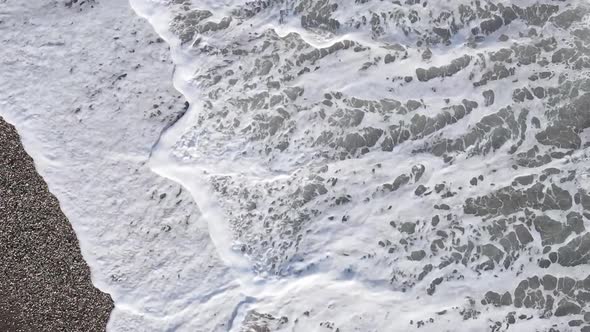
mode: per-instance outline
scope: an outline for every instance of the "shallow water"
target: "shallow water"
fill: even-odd
[[[234,270],[249,303],[240,308],[241,329],[266,326],[271,330],[313,330],[320,329],[398,331],[413,329],[468,331],[521,329],[538,330],[564,326],[574,318],[562,314],[575,295],[561,289],[552,294],[526,285],[544,276],[584,280],[584,251],[576,251],[576,236],[584,242],[585,205],[573,202],[576,192],[582,201],[588,186],[583,161],[587,159],[585,125],[587,69],[584,50],[567,48],[584,42],[587,8],[582,2],[546,3],[527,2],[474,5],[466,1],[407,2],[283,1],[170,2],[133,0],[132,5],[171,46],[176,68],[174,84],[192,104],[182,119],[165,132],[150,161],[155,171],[188,187],[207,218],[211,236],[225,264]],[[553,261],[548,256],[552,250],[573,258]]]

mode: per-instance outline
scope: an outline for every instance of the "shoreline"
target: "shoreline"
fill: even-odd
[[[3,255],[0,265],[0,309],[0,330],[10,332],[15,331],[104,331],[114,304],[109,294],[103,293],[92,284],[90,270],[81,253],[79,243],[71,225],[61,210],[57,198],[49,191],[46,183],[36,170],[32,159],[25,151],[15,127],[0,117],[0,198],[0,251]]]
[[[145,19],[138,16],[126,1],[105,0],[74,3],[70,8],[61,3],[19,2],[10,0],[7,4],[7,19],[0,24],[9,29],[0,43],[6,51],[0,59],[5,75],[0,75],[0,114],[17,129],[26,151],[34,159],[35,167],[59,202],[61,209],[71,222],[84,259],[89,266],[94,286],[112,296],[114,306],[105,329],[112,331],[160,331],[180,327],[190,330],[221,330],[232,314],[221,310],[230,302],[240,302],[240,294],[230,286],[233,279],[229,270],[219,258],[209,235],[206,222],[188,191],[176,183],[153,172],[149,164],[151,153],[162,132],[186,111],[185,99],[174,87],[171,78],[174,67],[168,47]],[[195,299],[202,299],[202,305],[194,306]]]

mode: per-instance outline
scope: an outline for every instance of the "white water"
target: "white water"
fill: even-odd
[[[488,322],[502,320],[506,312],[500,309],[489,309],[476,321],[463,321],[459,315],[436,317],[437,311],[469,306],[467,301],[475,294],[483,293],[491,287],[489,279],[479,279],[475,273],[465,276],[471,282],[451,281],[435,298],[424,296],[427,284],[421,285],[407,292],[392,290],[388,283],[390,262],[365,266],[338,254],[342,252],[364,252],[365,245],[374,241],[384,229],[380,222],[368,220],[367,216],[380,212],[363,209],[348,211],[356,222],[345,227],[322,220],[323,226],[307,238],[308,260],[319,264],[316,272],[298,276],[292,275],[277,279],[263,275],[255,275],[249,269],[249,261],[239,251],[225,212],[216,199],[210,186],[211,177],[223,175],[238,178],[247,186],[256,183],[280,181],[297,172],[298,167],[287,161],[277,161],[269,165],[260,160],[239,156],[241,145],[232,145],[235,141],[223,139],[226,145],[220,150],[208,149],[216,143],[202,134],[188,139],[201,111],[198,106],[206,91],[192,82],[198,72],[204,72],[210,61],[202,56],[194,56],[168,29],[173,14],[166,2],[137,0],[131,0],[132,6],[142,16],[149,20],[153,27],[171,46],[172,58],[177,66],[174,78],[175,87],[191,102],[191,107],[182,119],[164,133],[152,154],[149,166],[157,173],[181,184],[188,189],[203,212],[209,226],[209,233],[223,262],[230,267],[240,284],[240,291],[246,298],[245,303],[239,307],[231,331],[240,331],[239,321],[245,317],[247,309],[270,314],[276,317],[300,317],[280,327],[281,331],[324,331],[319,322],[336,322],[341,331],[408,331],[408,321],[417,321],[426,317],[435,317],[437,321],[422,328],[427,331],[459,331],[481,331],[488,328]],[[462,161],[461,170],[443,165],[439,159],[433,158],[407,160],[410,148],[396,154],[378,155],[370,154],[362,161],[356,160],[334,163],[331,167],[347,168],[347,163],[365,163],[367,168],[380,162],[386,169],[405,169],[418,162],[428,165],[425,177],[431,179],[431,185],[443,178],[453,184],[481,173],[482,165],[506,164],[500,157],[489,156],[484,160],[478,158]],[[320,98],[325,91],[339,91],[351,93],[358,98],[379,98],[387,93],[384,86],[375,83],[389,74],[376,72],[349,85],[350,77],[337,65],[330,76],[306,77],[315,87],[304,95],[310,100]],[[281,36],[296,32],[309,44],[315,47],[325,47],[341,40],[351,39],[375,46],[373,41],[358,34],[346,34],[333,37],[322,37],[300,28],[298,18],[287,19],[284,25],[277,25],[277,12],[271,12],[266,16],[258,17],[252,24],[255,31],[274,30]],[[211,10],[214,14],[210,21],[220,21],[234,6],[241,5],[241,1],[226,1],[222,7],[215,1],[201,1],[197,8]],[[469,51],[464,48],[436,50],[432,65],[440,65]],[[411,217],[418,211],[431,208],[415,200],[399,202],[401,216]],[[493,279],[493,283],[509,291],[516,287],[517,279],[513,273],[505,273]],[[471,83],[465,78],[465,86],[440,87],[458,99],[473,96],[468,87]],[[410,62],[399,68],[397,75],[412,75],[418,64]],[[428,98],[427,92],[405,90],[407,98]],[[510,95],[499,88],[496,97],[500,104],[510,102]],[[537,320],[519,324],[522,329],[533,329],[542,327]],[[493,180],[498,185],[509,184],[514,175],[502,180],[500,175]],[[462,133],[478,119],[472,116],[463,123]],[[357,275],[348,275],[342,271],[347,265],[355,268]],[[444,133],[448,138],[458,134],[457,125],[452,132]],[[301,314],[310,310],[314,319],[306,319]],[[488,50],[501,48],[501,44],[488,44]],[[342,63],[356,63],[359,59],[350,58]],[[214,45],[221,42],[216,40],[206,40]],[[398,269],[414,267],[399,265]],[[230,31],[227,39],[233,38]]]

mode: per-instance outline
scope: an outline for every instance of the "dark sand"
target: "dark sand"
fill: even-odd
[[[113,305],[110,296],[101,292],[91,284],[89,269],[81,254],[76,236],[67,219],[61,211],[58,201],[48,190],[46,183],[36,171],[31,157],[26,154],[14,127],[6,123],[0,116],[0,332],[23,331],[104,331]]]

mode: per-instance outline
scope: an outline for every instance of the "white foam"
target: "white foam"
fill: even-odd
[[[246,299],[233,310],[232,331],[238,331],[248,309],[277,316],[299,317],[281,326],[283,330],[319,331],[318,322],[337,322],[339,327],[348,327],[363,331],[408,331],[407,322],[430,316],[437,322],[421,328],[427,331],[481,331],[489,328],[488,323],[506,318],[506,309],[487,307],[479,319],[466,321],[458,314],[437,316],[436,311],[478,307],[477,298],[490,289],[491,282],[512,291],[518,278],[515,271],[481,277],[472,271],[463,271],[466,282],[449,278],[434,298],[424,294],[431,277],[405,292],[391,284],[392,270],[418,274],[418,265],[407,261],[398,261],[395,255],[372,262],[360,261],[359,257],[374,254],[367,243],[373,243],[390,230],[389,218],[393,215],[410,220],[433,214],[432,201],[401,194],[390,212],[385,213],[377,207],[387,205],[385,198],[375,197],[370,204],[324,212],[320,220],[313,220],[297,254],[306,257],[305,262],[291,264],[292,272],[279,278],[250,272],[249,266],[265,262],[239,253],[239,243],[229,222],[232,207],[239,208],[231,198],[217,196],[210,187],[211,179],[218,176],[231,177],[242,187],[286,181],[314,162],[310,151],[293,149],[292,154],[269,161],[242,154],[252,146],[239,135],[226,136],[196,125],[200,112],[200,103],[210,91],[194,83],[194,78],[216,64],[216,60],[192,53],[169,31],[169,22],[175,11],[167,2],[131,0],[134,10],[150,21],[154,28],[171,46],[172,56],[177,66],[174,85],[192,104],[185,117],[164,133],[151,158],[150,165],[156,172],[187,187],[206,216],[211,236],[218,252],[240,281],[240,291]],[[408,60],[391,64],[386,71],[370,68],[363,74],[349,68],[364,61],[361,55],[342,55],[339,61],[317,60],[323,70],[287,84],[307,84],[302,105],[319,100],[325,92],[338,91],[357,98],[378,99],[387,96],[420,99],[436,103],[439,96],[431,90],[458,100],[475,98],[483,105],[482,98],[474,94],[468,71],[458,73],[451,84],[442,84],[437,80],[420,84],[420,88],[392,88],[383,82],[390,76],[413,76],[417,67],[424,66],[417,51],[411,49]],[[421,147],[424,142],[419,141],[395,148],[394,153],[368,153],[361,159],[330,162],[328,176],[337,173],[342,181],[351,180],[342,186],[342,193],[350,193],[357,202],[371,194],[371,190],[418,163],[428,166],[423,182],[428,188],[443,181],[449,184],[462,184],[467,179],[489,171],[497,166],[510,164],[505,151],[483,157],[473,157],[451,166],[430,155],[416,155],[411,151]],[[281,37],[295,32],[310,46],[321,48],[343,40],[352,40],[373,48],[372,55],[377,56],[384,42],[414,45],[416,41],[402,34],[391,34],[377,41],[369,37],[367,31],[342,31],[337,35],[313,33],[301,28],[298,17],[287,17],[283,24],[277,25],[280,7],[275,7],[247,22],[251,28],[238,28],[225,34],[225,39],[217,40],[203,36],[203,44],[221,45],[245,38],[247,31],[273,30]],[[503,48],[507,43],[485,41],[476,50],[464,46],[470,33],[466,30],[455,36],[451,45],[433,48],[433,57],[427,66],[439,66],[465,54],[477,57],[478,53]],[[439,132],[446,138],[455,138],[465,133],[487,113],[475,111],[460,122]],[[218,21],[244,1],[225,1],[222,6],[217,1],[200,1],[196,7],[213,11],[212,21]],[[497,91],[496,107],[512,104],[510,92],[504,93],[500,81],[489,83],[488,88]],[[514,173],[499,173],[491,179],[498,187],[511,183]],[[361,169],[368,170],[380,163],[385,171],[364,177],[351,174]],[[338,13],[345,13],[341,21],[356,10],[352,3],[340,2]],[[466,189],[461,197],[486,194],[495,188]],[[345,224],[326,218],[332,213],[349,215],[352,222]],[[379,128],[384,125],[367,113],[363,124]],[[544,323],[535,320],[518,325],[523,329],[537,329]],[[375,1],[364,13],[379,10],[391,3]],[[451,200],[453,213],[462,214],[461,200]],[[435,1],[434,8],[442,13],[448,6],[446,1]],[[473,218],[463,216],[463,226],[468,227]],[[449,267],[439,275],[452,275],[453,265]],[[529,273],[542,273],[536,266],[530,266]],[[429,16],[427,9],[418,8],[423,17]],[[565,319],[553,319],[553,324],[565,324]],[[528,264],[524,256],[514,264]],[[301,313],[311,311],[309,320]],[[428,240],[414,244],[428,246]],[[241,58],[245,67],[250,59]],[[423,109],[415,112],[428,114]]]

